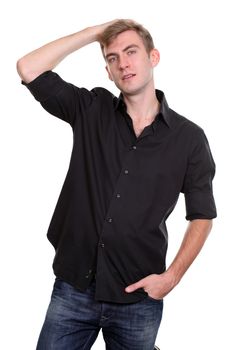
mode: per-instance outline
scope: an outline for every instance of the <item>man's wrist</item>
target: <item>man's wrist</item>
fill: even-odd
[[[181,278],[177,272],[171,267],[169,267],[164,273],[166,277],[166,278],[168,281],[172,288],[172,289],[180,282]]]

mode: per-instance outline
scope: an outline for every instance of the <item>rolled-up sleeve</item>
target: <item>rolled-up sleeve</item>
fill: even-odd
[[[89,91],[84,88],[79,88],[70,83],[65,81],[56,73],[52,71],[48,71],[43,73],[31,82],[27,84],[22,81],[22,84],[26,86],[32,94],[36,100],[40,102],[43,108],[51,114],[69,123],[73,127],[76,121],[76,118],[81,114],[80,110],[85,108],[90,105],[95,95],[94,91]]]
[[[211,152],[208,141],[202,129],[198,129],[194,136],[193,134],[192,146],[189,154],[187,170],[185,176],[182,191],[185,195],[186,211],[186,220],[203,219],[212,219],[217,216],[212,183],[215,173],[215,164]]]

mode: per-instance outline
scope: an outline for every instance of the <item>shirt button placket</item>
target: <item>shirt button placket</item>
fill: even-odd
[[[108,217],[107,219],[106,217],[106,221],[109,225],[110,224],[113,222],[113,218],[112,217]],[[123,170],[123,174],[125,175],[129,175],[129,171],[127,168]],[[105,248],[105,244],[102,242],[100,242],[99,245],[99,247],[103,249]],[[120,193],[116,193],[115,196],[116,199],[120,199],[121,198],[121,194]],[[137,148],[134,144],[131,149],[136,150]]]

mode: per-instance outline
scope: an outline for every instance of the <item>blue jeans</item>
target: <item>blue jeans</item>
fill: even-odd
[[[155,341],[162,316],[163,305],[163,301],[159,300],[155,300],[149,297],[137,303],[129,304],[120,304],[94,301],[95,283],[90,286],[85,293],[80,292],[70,285],[59,279],[56,279],[54,286],[50,304],[46,316],[44,324],[41,331],[37,346],[37,350],[89,350],[94,343],[101,328],[103,335],[107,350],[153,350]]]

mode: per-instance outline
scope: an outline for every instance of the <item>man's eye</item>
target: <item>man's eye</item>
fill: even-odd
[[[126,53],[129,55],[133,55],[132,54],[136,53],[136,50],[130,50]]]
[[[116,58],[117,57],[111,57],[109,58],[108,59],[108,63],[112,63],[115,62]]]

